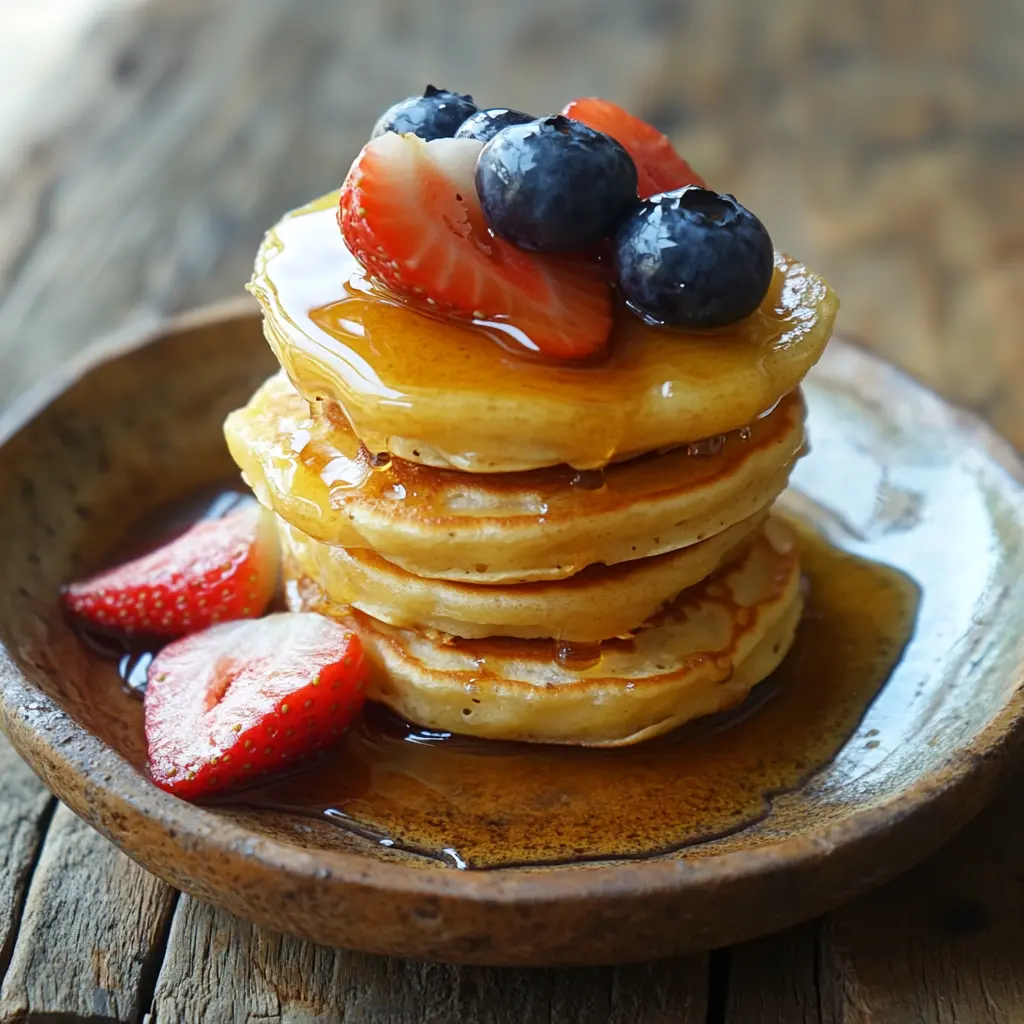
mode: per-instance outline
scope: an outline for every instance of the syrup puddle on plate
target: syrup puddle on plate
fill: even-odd
[[[804,615],[793,647],[780,667],[739,708],[689,724],[665,737],[624,749],[600,750],[486,741],[420,729],[371,704],[340,746],[299,771],[224,797],[217,803],[318,818],[374,843],[426,857],[464,870],[652,857],[733,833],[765,818],[774,795],[795,790],[834,759],[850,738],[899,659],[913,629],[919,593],[904,573],[835,548],[809,526],[797,523],[807,595]],[[172,534],[190,519],[221,514],[245,499],[234,490],[193,497],[146,532],[149,543]],[[125,685],[138,690],[154,648],[144,643],[114,649],[92,637],[91,646],[106,657],[116,657]]]
[[[427,856],[460,868],[489,868],[654,856],[734,832],[765,817],[774,794],[793,790],[831,761],[851,736],[897,661],[911,633],[918,599],[917,587],[902,573],[836,549],[807,528],[800,528],[801,554],[807,586],[806,607],[794,647],[777,671],[738,708],[685,726],[666,737],[619,750],[550,747],[479,740],[419,730],[378,707],[370,707],[339,748],[300,772],[236,795],[232,803],[318,817],[383,845]]]

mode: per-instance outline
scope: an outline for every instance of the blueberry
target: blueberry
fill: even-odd
[[[412,133],[428,141],[439,138],[452,137],[463,122],[477,110],[470,95],[461,95],[451,91],[428,85],[422,96],[409,97],[393,105],[382,114],[374,127],[371,137],[375,138],[388,132],[401,134]]]
[[[772,241],[762,222],[730,195],[722,195],[707,189],[691,186],[646,198],[618,230],[615,240],[615,258],[620,288],[631,309],[649,322],[692,328],[714,327],[735,323],[753,312],[765,297],[772,280],[774,257]]]
[[[615,231],[637,202],[637,170],[627,151],[613,138],[560,115],[502,129],[482,150],[476,168],[475,182],[486,219],[496,234],[522,248],[539,252],[568,252],[588,249]]]
[[[509,126],[524,124],[535,120],[534,116],[515,109],[497,107],[478,111],[470,116],[460,127],[454,136],[458,138],[471,138],[487,143],[500,131]]]

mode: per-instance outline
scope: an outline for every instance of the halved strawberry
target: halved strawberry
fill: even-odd
[[[415,136],[389,133],[368,142],[353,164],[340,194],[339,223],[346,244],[369,274],[394,292],[414,299],[439,312],[496,324],[522,343],[549,355],[564,358],[583,358],[602,348],[610,333],[612,321],[610,288],[604,270],[591,260],[543,256],[521,250],[491,233],[484,219],[474,183],[475,165],[483,144],[473,139],[440,139],[427,142]]]
[[[271,515],[255,503],[221,519],[200,522],[172,542],[140,558],[82,581],[70,584],[63,591],[64,604],[73,615],[99,629],[123,633],[173,637],[195,632],[219,621],[260,616],[267,607],[277,584],[279,548]]]
[[[290,768],[296,759],[335,743],[361,708],[366,671],[359,636],[331,620],[313,613],[278,613],[255,622],[225,623],[167,645],[150,665],[144,706],[151,778],[159,787],[186,798],[195,798],[249,782],[259,774]]]
[[[616,139],[632,156],[638,172],[638,191],[641,198],[691,185],[705,186],[705,182],[675,150],[668,138],[652,126],[610,101],[593,97],[575,99],[562,110],[564,116],[577,120]]]

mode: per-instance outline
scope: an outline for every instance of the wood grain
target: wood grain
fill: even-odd
[[[131,1022],[142,1019],[176,894],[168,886],[138,868],[62,805],[56,812],[29,891],[16,944],[0,994],[0,1022],[34,1020],[56,1016]]]
[[[50,819],[54,802],[50,795],[4,739],[0,736],[0,982],[5,975],[13,949],[29,880]]]
[[[313,946],[248,924],[187,897],[182,898],[171,929],[167,952],[157,985],[152,1014],[153,1024],[187,1021],[197,1024],[225,1024],[256,1019],[275,1022],[314,1020],[326,1024],[389,1024],[393,1022],[518,1024],[544,1021],[554,1024],[704,1024],[706,1018],[707,965],[705,957],[626,967],[562,970],[507,970],[418,964]]]
[[[1018,783],[980,816],[976,823],[938,855],[905,876],[832,915],[822,941],[822,1003],[840,1024],[961,1024],[1016,1024],[1024,1019],[1024,878],[1020,866],[1024,860],[1024,829],[1020,828],[1024,798]]]
[[[728,992],[723,1020],[725,1024],[824,1024],[819,999],[817,968],[819,923],[812,923],[783,933],[736,947],[731,951]]]

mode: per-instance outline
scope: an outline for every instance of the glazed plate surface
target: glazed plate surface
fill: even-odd
[[[848,552],[889,565],[917,585],[912,634],[887,682],[836,759],[794,791],[776,796],[763,820],[730,835],[652,859],[466,871],[369,842],[321,821],[279,813],[193,807],[153,788],[145,778],[140,702],[122,690],[113,668],[90,658],[59,613],[59,585],[89,570],[139,519],[182,494],[233,476],[220,425],[275,368],[253,306],[236,304],[192,316],[117,351],[96,351],[7,414],[0,431],[0,726],[55,794],[142,865],[187,892],[262,924],[327,944],[428,959],[497,964],[599,963],[635,960],[727,945],[810,918],[901,871],[932,851],[982,807],[1019,755],[1024,726],[1024,471],[1014,451],[973,418],[954,409],[863,350],[837,339],[806,383],[813,451],[799,466],[784,506]]]

